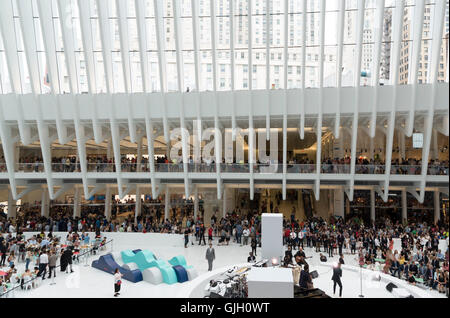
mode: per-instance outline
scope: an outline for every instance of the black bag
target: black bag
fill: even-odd
[[[390,283],[386,285],[386,289],[390,292],[392,292],[393,288],[397,288],[397,286],[395,284],[391,283]]]
[[[313,280],[314,279],[316,278],[319,277],[319,275],[317,271],[315,270],[310,273],[310,274]]]

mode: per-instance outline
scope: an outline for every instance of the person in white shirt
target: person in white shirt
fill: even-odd
[[[243,231],[243,236],[244,240],[243,241],[243,245],[248,245],[248,240],[250,233],[249,229],[246,227]]]
[[[122,275],[117,267],[114,274],[114,297],[117,297],[119,294],[120,296],[121,281]]]
[[[44,250],[39,257],[39,271],[37,275],[39,278],[42,274],[42,280],[45,280],[45,276],[47,271],[48,260],[48,256]]]

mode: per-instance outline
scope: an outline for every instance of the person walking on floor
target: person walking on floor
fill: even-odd
[[[119,270],[120,269],[116,268],[114,274],[114,297],[117,297],[119,294],[120,296],[121,281],[122,275]]]
[[[48,278],[50,279],[52,275],[52,271],[53,272],[53,276],[56,277],[56,272],[55,267],[56,269],[56,264],[58,256],[56,253],[57,252],[50,252],[50,254],[48,262],[49,270],[49,274]]]
[[[341,263],[338,263],[333,269],[333,274],[332,279],[334,283],[333,286],[333,294],[335,294],[336,290],[336,285],[339,285],[340,288],[339,293],[339,297],[342,297],[342,284],[341,280],[342,274]]]
[[[203,239],[203,244],[206,245],[205,236],[205,229],[204,224],[201,224],[199,231],[199,245],[201,245]]]
[[[39,278],[42,274],[42,280],[45,280],[45,275],[47,271],[48,262],[49,262],[48,256],[46,252],[44,250],[39,257],[39,271],[37,275]]]
[[[215,258],[215,251],[213,247],[212,248],[212,243],[209,243],[209,247],[206,252],[206,258],[208,262],[208,271],[212,271],[213,261]]]
[[[253,255],[257,256],[256,250],[257,246],[256,238],[254,237],[252,237],[251,242],[251,247]]]

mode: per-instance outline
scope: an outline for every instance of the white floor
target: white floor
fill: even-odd
[[[38,288],[27,291],[17,290],[12,297],[74,298],[84,297],[89,298],[97,298],[113,297],[113,276],[109,274],[93,268],[90,265],[94,259],[98,259],[99,255],[88,258],[88,267],[85,261],[81,259],[80,264],[74,264],[74,274],[68,274],[58,271],[54,286],[49,279],[44,280]],[[148,249],[154,252],[158,258],[167,259],[180,254],[184,255],[189,265],[193,265],[200,275],[207,273],[207,262],[205,258],[206,246],[191,245],[187,248],[179,247],[157,247],[141,246],[138,241],[131,244],[122,244],[114,242],[114,251],[120,251],[126,249]],[[151,297],[180,297],[191,282],[169,285],[163,284],[154,286],[146,282],[132,283],[124,280],[122,286],[120,297],[146,298]],[[214,243],[216,258],[213,268],[218,268],[245,262],[251,249],[247,246],[241,246],[231,242],[229,246],[218,246]],[[314,256],[307,260],[310,265],[310,271],[317,270],[320,276],[313,281],[314,285],[333,297],[333,288],[331,279],[332,273],[331,268],[320,264],[318,256],[312,249],[305,248],[306,256]],[[342,277],[344,298],[356,298],[360,293],[360,282],[359,273],[347,271]],[[391,298],[394,296],[386,291],[384,283],[377,284],[366,281],[363,284],[363,296],[373,298]],[[344,258],[347,265],[357,265],[356,257],[345,253]],[[435,291],[430,291],[432,297],[444,297],[446,296]],[[19,272],[23,272],[24,263],[17,264]],[[337,262],[338,256],[328,260],[330,263]],[[338,286],[336,296],[338,296]],[[256,252],[259,253],[259,247]]]

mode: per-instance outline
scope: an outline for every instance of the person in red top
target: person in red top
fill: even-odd
[[[213,237],[212,239],[213,230],[211,226],[210,226],[208,230],[208,241],[209,243],[212,242],[212,241]]]
[[[290,236],[290,229],[288,228],[286,228],[284,235],[284,244],[288,244],[287,243]]]

